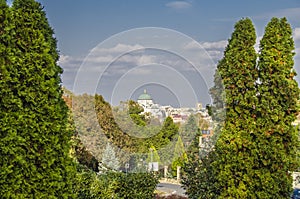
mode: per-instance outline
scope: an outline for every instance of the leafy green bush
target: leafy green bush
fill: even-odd
[[[127,174],[121,173],[117,173],[116,176],[118,179],[118,187],[116,191],[117,195],[116,199],[117,198],[138,199],[150,199],[154,198],[154,191],[158,182],[158,178],[151,173],[133,173]]]
[[[97,198],[105,199],[109,199],[113,198],[120,199],[126,198],[127,199],[147,199],[154,198],[154,191],[158,182],[158,178],[151,173],[130,173],[128,174],[116,172],[110,172],[100,175],[90,170],[83,169],[79,169],[77,177],[77,182],[76,191],[78,199],[99,199]]]

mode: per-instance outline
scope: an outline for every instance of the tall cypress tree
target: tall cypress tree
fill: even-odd
[[[22,181],[21,171],[17,172],[15,170],[16,166],[16,162],[24,161],[22,154],[27,153],[22,147],[25,143],[23,137],[17,133],[17,129],[16,128],[18,124],[20,100],[13,94],[18,90],[12,89],[18,81],[16,77],[18,73],[17,69],[13,65],[16,59],[15,54],[16,51],[12,17],[11,11],[7,5],[5,0],[0,0],[0,97],[0,157],[1,155],[0,162],[0,193],[1,197],[6,198],[12,197],[23,182]]]
[[[254,196],[251,190],[253,174],[252,170],[255,165],[253,157],[255,151],[255,138],[252,136],[255,129],[255,107],[257,103],[256,92],[255,86],[257,78],[256,62],[257,56],[254,47],[256,40],[256,36],[254,27],[250,19],[246,18],[236,23],[234,31],[225,50],[223,59],[219,62],[218,71],[222,79],[226,95],[225,104],[226,115],[223,128],[215,146],[216,159],[213,164],[220,194],[220,198],[250,198]]]
[[[256,63],[257,55],[254,48],[256,36],[254,27],[250,19],[246,18],[236,23],[234,31],[225,50],[223,59],[219,61],[215,77],[215,81],[216,85],[210,90],[212,95],[216,97],[214,104],[216,108],[222,109],[224,104],[226,115],[222,114],[222,120],[220,136],[216,134],[213,139],[217,139],[214,149],[203,156],[199,157],[195,154],[190,154],[188,163],[184,167],[185,174],[183,183],[189,196],[193,198],[249,198],[253,197],[251,186],[253,175],[252,169],[255,165],[253,157],[253,153],[255,153],[255,139],[252,134],[255,129],[255,108],[257,103],[256,92],[256,84],[257,76]]]
[[[0,195],[5,198],[68,198],[73,197],[72,182],[75,172],[71,158],[69,157],[70,143],[72,132],[67,130],[66,125],[68,120],[67,107],[62,98],[62,93],[60,76],[62,69],[57,65],[58,55],[56,48],[56,41],[53,37],[53,31],[50,27],[47,20],[46,15],[41,4],[32,0],[15,0],[11,9],[12,13],[13,35],[10,39],[13,40],[13,52],[10,57],[11,63],[4,66],[7,72],[4,76],[7,89],[4,101],[1,104],[1,115],[4,114],[1,118],[1,164]]]
[[[294,44],[292,37],[292,29],[285,18],[279,19],[273,17],[266,27],[264,35],[260,43],[260,51],[258,67],[259,71],[259,83],[258,90],[259,94],[258,117],[258,125],[259,135],[258,133],[259,160],[256,164],[260,169],[257,174],[257,178],[261,180],[261,186],[256,188],[260,198],[281,198],[288,198],[292,188],[292,178],[290,172],[297,168],[296,149],[298,142],[296,128],[291,125],[296,118],[298,112],[297,101],[299,98],[299,91],[297,83],[294,78],[296,74],[293,68]]]

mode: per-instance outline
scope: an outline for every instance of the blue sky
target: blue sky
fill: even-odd
[[[161,0],[71,0],[39,0],[45,8],[50,24],[54,28],[61,56],[60,65],[64,68],[63,83],[66,87],[76,92],[97,92],[104,95],[107,100],[113,103],[117,103],[128,92],[127,98],[136,98],[141,91],[145,88],[152,92],[158,103],[165,104],[169,103],[184,106],[191,106],[196,101],[200,101],[205,104],[211,102],[207,90],[212,84],[212,79],[217,61],[221,58],[226,42],[230,38],[235,22],[244,17],[251,18],[256,28],[258,40],[263,34],[266,25],[272,17],[287,17],[293,28],[296,47],[296,53],[300,54],[300,0],[269,0],[264,1],[254,0],[250,1],[232,0],[223,1],[211,0],[189,0],[183,1]],[[194,100],[186,101],[183,96],[189,96],[184,90],[189,90],[194,93]],[[94,77],[96,81],[91,84],[98,84],[94,86],[82,85]],[[157,27],[158,29],[146,29],[147,33],[135,29],[145,27]],[[195,69],[186,65],[201,62]],[[147,50],[141,51],[145,47],[155,48],[156,52]],[[183,69],[189,68],[189,72],[180,68],[178,63],[187,67]],[[149,32],[161,39],[156,40],[150,36]],[[190,85],[190,89],[184,89],[181,85]],[[300,63],[299,56],[295,56],[296,63]],[[148,76],[153,77],[153,81],[145,80]],[[106,66],[111,61],[118,64]],[[171,76],[175,70],[178,78]],[[163,50],[164,53],[157,53],[158,49]],[[192,60],[195,56],[203,58]],[[196,71],[201,77],[193,75]],[[113,99],[116,93],[121,93],[125,91]],[[117,55],[122,57],[116,61]],[[128,84],[136,84],[124,88]],[[162,89],[157,89],[157,85],[166,90]],[[130,56],[123,54],[130,52]],[[297,64],[295,66],[300,75]],[[136,81],[140,78],[145,81]],[[162,81],[167,78],[169,82]],[[144,36],[144,40],[138,39]],[[194,44],[198,42],[200,47]],[[86,78],[77,77],[82,75]],[[97,67],[99,73],[95,72]],[[97,64],[91,64],[96,62],[97,57]]]
[[[215,0],[170,1],[166,0],[108,0],[88,0],[84,1],[80,0],[39,0],[45,7],[49,20],[55,30],[61,52],[65,54],[80,55],[86,53],[98,43],[106,39],[112,35],[129,29],[143,27],[162,27],[176,30],[188,35],[198,41],[216,41],[229,39],[234,23],[243,17],[249,17],[253,20],[259,34],[262,34],[264,27],[272,16],[286,16],[294,27],[299,24],[300,16],[300,0],[280,0],[264,1],[254,0],[250,1],[230,0],[225,1]]]

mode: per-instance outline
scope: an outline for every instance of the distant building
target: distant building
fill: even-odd
[[[206,120],[210,122],[211,122],[211,118],[208,114],[206,109],[204,108],[203,107],[201,103],[197,103],[195,108],[189,108],[191,107],[185,108],[175,108],[169,105],[165,106],[162,106],[154,102],[154,101],[150,94],[149,95],[145,89],[144,92],[138,97],[137,101],[139,105],[143,107],[144,111],[143,113],[150,113],[151,116],[158,119],[162,122],[165,118],[169,116],[173,119],[174,123],[185,123],[190,115],[194,115],[199,114]]]
[[[154,104],[153,101],[152,97],[148,94],[146,90],[144,90],[144,93],[139,96],[137,101],[144,109],[148,109],[149,108]]]
[[[147,92],[148,91],[144,90],[144,93],[139,96],[137,100],[138,104],[143,107],[144,111],[143,113],[150,113],[151,115],[152,116],[159,119],[161,122],[165,119],[166,115],[164,111],[159,104],[155,104],[152,98]]]
[[[175,108],[170,105],[164,106],[155,103],[153,99],[150,94],[149,95],[145,89],[144,92],[138,97],[137,101],[139,105],[143,107],[144,110],[142,114],[146,113],[150,113],[150,117],[156,118],[157,119],[161,122],[163,122],[167,116],[172,118],[174,123],[184,124],[184,123],[188,120],[189,116],[194,115],[200,118],[208,123],[208,127],[206,124],[206,127],[200,126],[202,135],[199,139],[199,147],[205,147],[205,143],[208,143],[210,138],[213,134],[213,129],[211,125],[213,123],[212,119],[209,115],[207,110],[203,107],[201,103],[197,103],[195,107],[196,108],[185,107]]]

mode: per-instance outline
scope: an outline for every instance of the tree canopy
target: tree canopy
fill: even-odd
[[[297,157],[298,138],[297,129],[292,124],[299,112],[297,102],[299,98],[299,90],[298,85],[294,78],[296,74],[293,68],[294,44],[292,37],[292,30],[286,19],[273,18],[266,27],[264,35],[260,42],[260,52],[256,53],[254,47],[256,39],[255,30],[251,20],[246,18],[237,22],[224,53],[224,57],[219,61],[215,78],[215,86],[210,90],[214,100],[214,109],[222,108],[221,100],[225,102],[224,107],[226,112],[225,119],[217,128],[221,127],[219,136],[213,150],[204,157],[197,158],[196,154],[188,154],[189,159],[194,157],[195,161],[189,161],[185,166],[186,177],[183,182],[190,197],[211,198],[289,198],[292,188],[292,179],[291,172],[297,170],[299,163]],[[219,85],[221,80],[223,85]]]
[[[49,25],[41,4],[32,0],[15,0],[10,9],[1,1],[1,24],[1,52],[6,54],[1,62],[0,80],[1,87],[0,120],[1,132],[0,151],[1,155],[0,166],[1,177],[0,182],[0,196],[8,198],[58,198],[65,198],[74,197],[73,188],[73,181],[75,174],[75,167],[69,154],[72,132],[67,129],[68,117],[68,109],[62,97],[61,81],[60,76],[62,69],[57,65],[58,55],[55,38],[53,36],[53,31]]]

